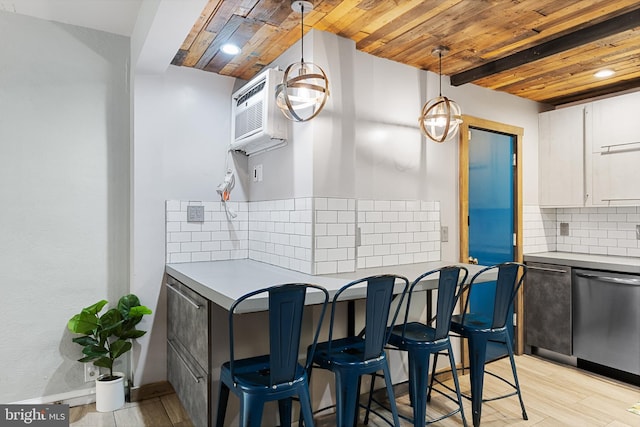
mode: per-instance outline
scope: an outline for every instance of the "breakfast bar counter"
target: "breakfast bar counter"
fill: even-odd
[[[423,273],[441,267],[459,263],[442,261],[362,269],[353,272],[327,275],[310,275],[252,260],[235,260],[170,264],[166,265],[167,302],[168,308],[167,326],[168,378],[189,415],[196,425],[213,425],[217,412],[220,365],[229,358],[228,316],[230,307],[236,299],[254,290],[274,285],[289,283],[309,283],[319,285],[327,289],[331,297],[344,285],[354,280],[374,275],[391,274],[405,276],[410,282]],[[256,333],[258,325],[268,323],[267,302],[266,296],[248,299],[238,323],[234,352],[238,358],[268,353],[269,346],[268,337]],[[353,334],[356,327],[361,327],[363,319],[360,307],[366,291],[364,287],[354,287],[340,311],[346,334]],[[321,375],[315,375],[311,386],[313,406],[324,405],[333,399],[327,391],[332,389]],[[425,294],[423,307],[417,304],[416,317],[424,320],[430,316],[432,303],[431,292],[437,289],[437,278],[431,278],[420,285]],[[306,302],[312,316],[318,316],[320,311],[321,291],[316,294],[310,293]],[[406,378],[406,361],[393,354],[392,376],[395,370],[397,379]],[[266,409],[264,421],[271,425],[277,425],[276,411]],[[238,414],[237,399],[230,399],[227,414]],[[482,266],[464,264],[469,271],[468,281]],[[307,341],[313,336],[308,324],[303,326],[303,335]],[[229,415],[224,424],[232,425],[238,420]]]
[[[469,271],[469,278],[483,267],[476,265],[462,264],[455,262],[440,261],[361,269],[353,272],[325,275],[311,275],[248,259],[171,264],[166,264],[166,273],[217,305],[227,310],[236,299],[251,291],[273,285],[289,283],[313,283],[326,288],[331,296],[341,287],[350,281],[369,276],[384,274],[394,274],[405,276],[410,282],[423,273],[435,269],[449,265],[464,265]],[[438,280],[432,278],[421,285],[423,290],[436,289]],[[260,300],[256,300],[255,311],[263,310],[265,306],[260,304]],[[364,294],[352,294],[353,299],[363,298]],[[314,304],[313,300],[308,304]]]

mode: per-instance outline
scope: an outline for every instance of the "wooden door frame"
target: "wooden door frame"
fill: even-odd
[[[469,206],[469,190],[468,186],[469,172],[469,153],[468,148],[469,144],[470,128],[474,128],[515,136],[514,148],[516,157],[516,163],[514,173],[515,179],[514,188],[515,192],[514,199],[514,231],[516,235],[516,240],[514,256],[516,262],[523,262],[522,183],[522,143],[524,130],[523,128],[466,115],[463,115],[463,122],[460,126],[459,151],[459,206],[460,262],[468,263],[469,255],[468,251],[469,239],[468,220]],[[516,343],[514,350],[516,354],[522,354],[524,350],[524,335],[523,290],[521,286],[516,299],[514,308],[516,315],[515,338]]]

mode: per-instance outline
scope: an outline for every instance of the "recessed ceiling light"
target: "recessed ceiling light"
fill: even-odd
[[[604,78],[609,77],[615,74],[615,73],[613,70],[609,69],[602,69],[604,70],[600,70],[595,73],[594,76],[598,78]]]
[[[234,55],[238,54],[241,51],[239,47],[231,43],[226,43],[221,46],[221,51],[227,54]]]

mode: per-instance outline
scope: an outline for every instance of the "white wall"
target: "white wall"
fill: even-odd
[[[133,160],[132,245],[132,270],[131,289],[144,302],[155,309],[148,343],[134,350],[134,383],[140,385],[166,379],[166,316],[163,277],[165,262],[165,200],[213,201],[219,198],[215,190],[224,177],[226,152],[230,136],[230,101],[235,79],[194,69],[170,66],[164,74],[145,75],[137,74],[135,78]],[[242,186],[238,185],[232,193],[232,200],[246,200]]]
[[[442,259],[458,259],[458,148],[456,143],[435,144],[421,135],[417,120],[423,104],[438,94],[438,75],[356,51],[354,42],[325,32],[311,31],[305,37],[305,58],[321,66],[328,75],[331,95],[325,109],[312,122],[290,123],[288,146],[249,158],[249,171],[257,164],[264,164],[264,182],[249,184],[249,200],[265,200],[295,197],[346,197],[390,200],[415,199],[441,201],[441,225],[449,227],[449,243],[442,243]],[[442,93],[460,104],[464,114],[524,128],[523,157],[524,203],[537,205],[538,113],[543,105],[525,99],[468,84],[451,88],[445,75],[442,79]],[[300,46],[296,43],[272,64],[285,68],[289,63],[299,60]]]
[[[72,335],[67,331],[66,322],[75,313],[103,298],[113,300],[128,290],[129,262],[129,105],[127,82],[128,38],[0,11],[0,157],[3,161],[0,170],[0,234],[0,269],[2,276],[0,322],[3,326],[0,350],[0,402],[13,402],[86,387],[82,364],[76,361],[81,355],[80,346],[71,342]]]

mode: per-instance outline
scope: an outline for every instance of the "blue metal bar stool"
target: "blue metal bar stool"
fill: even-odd
[[[409,284],[407,278],[396,275],[379,275],[360,279],[349,283],[341,288],[333,297],[328,341],[317,344],[311,368],[325,369],[334,372],[336,379],[336,427],[356,426],[359,404],[360,380],[361,376],[383,371],[395,426],[399,426],[399,421],[386,353],[384,347],[388,341],[390,329],[394,325],[400,309],[403,298]],[[366,286],[366,302],[365,327],[360,335],[337,339],[333,339],[336,308],[341,298],[349,294],[349,290],[357,286]],[[396,286],[400,286],[401,296],[396,308],[392,311],[391,306]]]
[[[512,369],[514,384],[492,373],[492,375],[507,383],[516,390],[512,393],[483,400],[486,401],[495,400],[515,395],[518,396],[524,421],[528,419],[521,394],[513,352],[512,339],[507,325],[510,320],[513,307],[514,300],[526,274],[527,267],[523,264],[512,262],[508,262],[482,269],[473,276],[468,286],[469,291],[461,314],[452,316],[451,327],[452,332],[468,340],[469,347],[471,394],[473,423],[474,427],[480,426],[487,345],[489,341],[505,342]],[[497,278],[495,285],[494,305],[492,317],[478,313],[467,313],[469,297],[474,286],[482,286],[481,276],[497,272]]]
[[[414,280],[409,289],[406,310],[403,324],[393,327],[389,340],[389,344],[399,350],[408,352],[409,368],[409,391],[410,399],[413,409],[413,426],[422,427],[441,420],[460,412],[463,424],[467,426],[461,397],[455,362],[449,337],[449,331],[452,314],[459,296],[460,291],[468,276],[468,272],[466,268],[459,266],[449,266],[424,273]],[[426,414],[428,380],[430,356],[439,352],[448,352],[457,400],[445,394],[446,397],[458,404],[458,408],[443,416],[427,421]],[[408,321],[414,289],[421,281],[438,273],[437,304],[437,310],[433,319],[428,319],[428,324]],[[371,381],[371,389],[368,410],[371,403],[375,377]],[[431,327],[434,319],[436,324]]]
[[[223,427],[229,393],[231,391],[240,398],[240,426],[260,427],[264,402],[278,400],[281,426],[291,426],[292,397],[297,397],[300,402],[302,418],[308,426],[313,426],[313,418],[308,383],[308,369],[312,359],[308,358],[305,367],[299,363],[298,358],[304,307],[309,292],[316,290],[321,292],[322,298],[318,298],[322,306],[321,313],[318,319],[312,343],[308,349],[308,354],[313,356],[329,297],[328,292],[320,286],[308,284],[285,284],[262,289],[246,294],[234,302],[229,311],[230,360],[222,365],[220,375],[220,384],[216,426]],[[263,293],[268,293],[270,354],[238,360],[234,359],[234,314],[241,303],[250,298]]]

